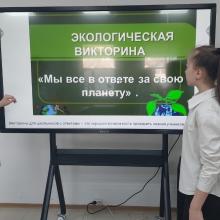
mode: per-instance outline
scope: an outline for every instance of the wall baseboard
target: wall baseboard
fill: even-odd
[[[42,204],[36,204],[38,203],[33,204],[23,203],[0,203],[0,208],[41,208],[42,206]],[[145,206],[147,207],[139,206],[122,206],[114,208],[116,210],[126,210],[141,211],[152,211],[159,212],[159,207],[151,207]],[[86,205],[70,204],[68,204],[66,205],[67,209],[85,209],[86,207]],[[57,204],[52,204],[51,203],[50,208],[59,208],[59,205]],[[176,210],[176,208],[172,208],[172,211],[175,212]]]

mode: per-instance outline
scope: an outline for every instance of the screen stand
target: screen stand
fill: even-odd
[[[168,154],[168,134],[162,134],[162,148],[159,150],[125,150],[117,149],[119,150],[111,149],[61,149],[57,148],[56,141],[56,133],[50,133],[50,161],[48,174],[44,198],[41,216],[41,220],[47,220],[48,213],[52,188],[54,177],[56,183],[58,194],[60,206],[60,210],[61,214],[58,216],[58,220],[64,220],[66,213],[66,208],[62,184],[60,172],[59,165],[74,165],[97,166],[116,166],[139,167],[162,167],[161,178],[160,201],[160,219],[171,220],[171,211],[170,194],[169,177]]]

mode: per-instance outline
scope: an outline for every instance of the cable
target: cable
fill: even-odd
[[[168,153],[168,156],[169,158],[170,154],[172,151],[174,147],[177,143],[181,135],[180,133],[179,135],[174,143],[170,149]]]
[[[133,194],[125,200],[122,202],[116,205],[109,206],[112,207],[118,207],[124,204],[136,195],[143,191],[149,182],[155,178],[160,169],[160,167],[158,167],[153,175],[144,185],[140,190]]]
[[[114,208],[119,207],[126,203],[127,202],[132,198],[143,191],[149,182],[153,180],[155,178],[159,171],[161,167],[158,167],[155,172],[149,180],[147,180],[147,181],[140,190],[136,192],[130,196],[122,202],[118,204],[114,205],[103,205],[103,207],[95,211],[91,212],[89,209],[90,206],[96,206],[97,202],[95,201],[93,201],[87,204],[86,209],[89,214],[95,214],[104,210],[108,208]],[[171,147],[169,151],[168,152],[168,158],[169,156],[172,151],[174,147],[178,141],[180,137],[180,133],[179,135],[172,146]]]
[[[160,169],[160,167],[158,167],[156,171],[152,177],[148,180],[140,190],[130,196],[122,202],[118,204],[114,205],[107,205],[93,212],[89,211],[89,205],[96,205],[96,201],[94,201],[88,204],[87,207],[87,212],[91,214],[94,214],[102,211],[108,208],[115,208],[120,206],[124,204],[136,195],[143,191],[148,183],[156,176]]]

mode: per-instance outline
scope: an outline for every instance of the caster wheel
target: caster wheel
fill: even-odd
[[[66,216],[61,214],[59,216],[58,214],[58,219],[56,220],[66,220]]]

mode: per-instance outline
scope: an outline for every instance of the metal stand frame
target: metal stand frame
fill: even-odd
[[[162,134],[162,150],[126,150],[94,149],[57,149],[56,142],[56,133],[50,133],[50,162],[46,186],[42,210],[41,216],[41,220],[47,220],[51,194],[54,177],[56,182],[58,195],[59,199],[61,216],[66,216],[66,207],[61,178],[60,174],[59,165],[75,165],[98,166],[119,166],[142,167],[162,167],[161,178],[160,208],[160,217],[164,217],[165,220],[171,220],[171,210],[170,195],[169,178],[168,155],[168,134]]]

